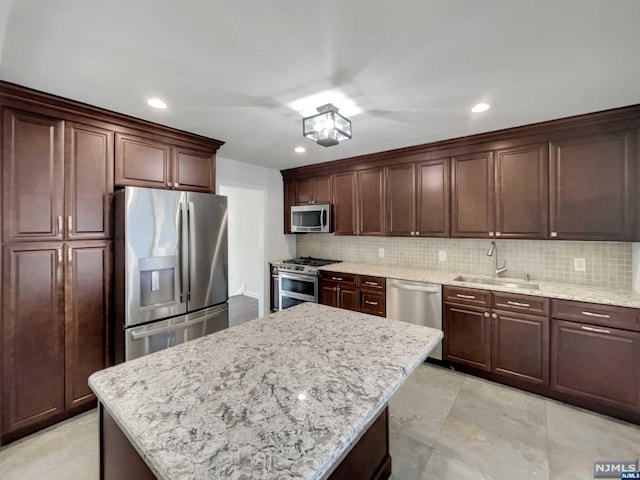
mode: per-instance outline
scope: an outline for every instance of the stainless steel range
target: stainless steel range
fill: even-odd
[[[281,310],[291,307],[304,302],[318,303],[318,267],[340,262],[337,260],[318,259],[310,257],[301,257],[285,261],[278,267],[279,287],[279,306]]]

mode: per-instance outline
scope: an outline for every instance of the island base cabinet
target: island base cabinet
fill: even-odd
[[[478,307],[445,304],[444,315],[444,359],[452,362],[459,363],[485,371],[489,371],[491,367],[490,357],[491,353],[491,340],[490,336],[491,320],[487,309]]]
[[[551,350],[551,389],[562,393],[581,398],[593,400],[611,406],[640,411],[640,333],[552,319]]]
[[[389,433],[388,408],[385,408],[347,455],[328,477],[329,480],[387,480],[391,475],[391,458],[389,454]],[[100,421],[100,480],[156,480],[157,478],[141,457],[106,409],[99,403]]]

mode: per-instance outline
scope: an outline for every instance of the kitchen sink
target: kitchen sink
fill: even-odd
[[[508,288],[520,289],[539,290],[539,285],[532,283],[523,283],[514,281],[510,279],[489,278],[477,277],[473,277],[460,275],[454,278],[455,281],[459,281],[467,283],[471,283],[500,286]]]

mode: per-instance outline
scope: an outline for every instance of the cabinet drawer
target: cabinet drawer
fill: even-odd
[[[321,271],[320,277],[324,281],[329,281],[338,282],[356,285],[357,275],[353,274],[341,273],[326,271]]]
[[[366,289],[370,289],[384,291],[386,290],[386,279],[383,277],[378,277],[359,275],[359,283],[360,287]]]
[[[386,313],[386,301],[385,294],[381,292],[376,292],[360,291],[359,300],[359,312],[385,317]]]
[[[597,325],[610,326],[627,330],[640,331],[640,320],[637,309],[605,305],[554,299],[551,303],[552,307],[552,317],[554,318]]]
[[[490,306],[491,296],[491,292],[484,290],[446,286],[444,289],[444,300],[447,302],[470,305],[486,307]]]
[[[524,313],[526,314],[548,316],[550,309],[550,302],[548,298],[526,295],[497,292],[493,292],[492,299],[492,308],[497,309]]]

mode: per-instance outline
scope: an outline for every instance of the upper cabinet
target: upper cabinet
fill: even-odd
[[[623,132],[588,136],[553,142],[550,146],[550,236],[555,239],[628,240],[633,238],[634,195],[635,187],[634,134],[628,130]]]
[[[453,157],[452,163],[453,191],[452,236],[481,238],[486,237],[542,239],[547,237],[548,221],[547,211],[548,199],[548,166],[547,143],[541,143]]]
[[[410,236],[443,237],[449,237],[449,158],[397,165],[386,167],[386,236]]]
[[[113,188],[113,132],[100,128],[51,118],[37,113],[8,109],[4,109],[4,126],[3,143],[5,147],[3,163],[4,167],[3,185],[4,197],[3,207],[4,241],[8,242],[74,239],[104,239],[110,237],[110,207]]]
[[[301,179],[295,181],[295,205],[316,204],[326,204],[331,203],[332,197],[332,175],[324,175],[320,176]]]
[[[121,186],[134,186],[208,192],[215,192],[215,156],[214,152],[173,145],[167,140],[160,140],[134,135],[116,133],[115,184]]]
[[[384,167],[380,167],[370,169],[357,171],[357,184],[358,220],[358,227],[357,231],[358,235],[369,236],[380,236],[384,235],[385,197]]]
[[[336,173],[333,177],[333,222],[335,235],[357,235],[358,227],[358,217],[356,195],[356,172],[347,172],[345,173]]]

